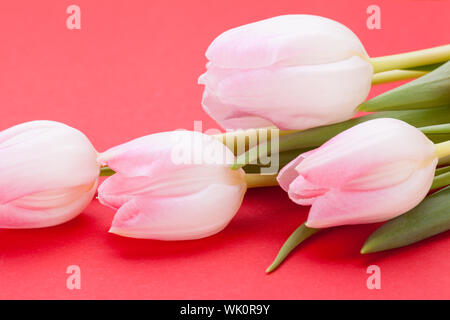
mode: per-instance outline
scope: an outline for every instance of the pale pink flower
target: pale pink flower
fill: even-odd
[[[234,154],[221,143],[212,137],[198,132],[182,131],[174,131],[149,135],[112,148],[101,154],[99,159],[116,172],[99,186],[99,199],[101,203],[117,210],[109,232],[128,237],[167,240],[181,240],[202,238],[219,232],[229,223],[240,207],[246,188],[243,169],[233,171],[229,167],[234,160]]]
[[[350,29],[335,21],[322,17],[310,15],[285,15],[245,25],[226,31],[213,41],[205,54],[208,59],[207,70],[199,79],[199,83],[205,85],[202,104],[205,111],[225,129],[243,129],[265,127],[274,125],[282,129],[304,129],[347,120],[355,114],[356,107],[365,100],[370,89],[373,70],[365,50],[359,39]]]
[[[304,153],[283,168],[278,175],[279,183],[293,201],[301,205],[311,205],[306,225],[313,228],[319,228],[343,225],[379,222],[393,218],[413,208],[422,201],[430,189],[438,160],[435,154],[435,146],[421,131],[406,123],[395,119],[383,118],[365,122],[342,132],[317,149]]]
[[[77,130],[61,123],[50,121],[32,121],[15,126],[0,132],[0,228],[36,228],[56,225],[68,221],[82,212],[91,201],[95,193],[100,169],[100,164],[96,161],[97,154],[93,146],[84,134]]]

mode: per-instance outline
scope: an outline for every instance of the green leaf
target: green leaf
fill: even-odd
[[[449,172],[450,172],[450,166],[446,166],[436,169],[435,174],[435,176],[437,176],[444,173]]]
[[[418,78],[428,73],[441,66],[444,63],[439,63],[435,64],[427,65],[411,68],[405,69],[399,69],[382,72],[377,73],[373,74],[372,81],[372,85],[387,83],[396,81],[409,80],[414,78]]]
[[[357,110],[371,112],[378,111],[407,110],[446,106],[450,105],[450,60],[440,67],[421,77],[406,84],[384,93],[361,104]]]
[[[422,132],[426,134],[429,139],[435,143],[438,143],[450,140],[450,123],[445,124],[437,125],[423,127],[419,128]]]
[[[450,106],[444,107],[418,110],[398,111],[391,111],[379,112],[352,119],[342,122],[326,126],[318,127],[281,136],[279,139],[279,153],[292,150],[301,149],[314,148],[319,146],[341,132],[366,121],[378,118],[394,118],[402,120],[416,127],[422,127],[450,122]],[[271,151],[271,142],[266,142],[249,149],[248,151],[238,156],[236,162],[231,169],[237,169],[242,167],[249,163],[256,163],[259,154],[265,154],[260,150],[267,151],[269,155]]]
[[[450,123],[445,123],[447,124],[436,125],[423,127],[419,128],[423,133],[428,134],[449,134],[450,132]]]
[[[434,180],[433,178],[433,183],[430,189],[432,190],[440,188],[446,186],[450,185],[450,172],[446,172],[435,176]]]
[[[430,237],[446,231],[450,229],[450,186],[425,198],[418,206],[406,213],[385,223],[369,236],[361,250],[362,254],[377,252],[405,246],[409,245]]]
[[[274,271],[284,260],[289,254],[293,250],[301,243],[308,238],[317,233],[320,229],[309,228],[304,223],[298,227],[290,236],[283,245],[278,254],[270,266],[266,270],[267,273]]]
[[[100,176],[111,176],[116,173],[114,172],[116,171],[114,171],[108,167],[102,167],[100,171]]]
[[[434,70],[443,65],[446,62],[440,62],[442,63],[438,63],[426,65],[414,67],[409,68],[405,69],[401,69],[401,70],[418,71],[424,71],[429,72]]]
[[[435,144],[443,142],[450,140],[450,134],[426,134],[429,139]]]
[[[440,159],[439,160],[438,164],[439,166],[450,165],[450,156],[445,157]]]

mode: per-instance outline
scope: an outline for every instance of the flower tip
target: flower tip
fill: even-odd
[[[356,109],[356,111],[363,112],[364,112],[364,104],[360,104]]]
[[[110,233],[115,234],[120,236],[124,236],[123,232],[122,232],[118,229],[116,227],[112,226],[108,231]]]
[[[130,238],[143,239],[147,239],[147,237],[141,235],[130,230],[122,229],[118,227],[111,226],[111,228],[107,231],[110,233],[123,237]]]
[[[308,228],[321,228],[315,225],[316,223],[308,218],[309,219],[305,222],[305,226]]]
[[[370,106],[365,102],[361,103],[357,108],[357,111],[364,112],[369,112],[376,111],[372,109],[374,108],[370,108]]]
[[[312,217],[310,213],[305,224],[306,227],[312,229],[319,229],[330,228],[343,225],[345,224],[341,221],[333,219],[334,220],[327,219],[323,217],[320,216],[316,217]]]
[[[273,264],[269,266],[269,267],[264,271],[268,274],[274,271],[277,267],[277,266]]]
[[[206,83],[205,77],[206,73],[202,73],[204,74],[200,75],[197,81],[198,84],[201,85],[205,85]]]
[[[377,252],[376,247],[375,247],[369,243],[366,242],[363,246],[360,251],[361,254],[367,254]]]

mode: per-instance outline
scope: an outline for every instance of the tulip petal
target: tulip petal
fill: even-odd
[[[294,180],[299,175],[296,169],[296,168],[300,163],[302,161],[307,157],[311,155],[315,150],[312,150],[301,154],[296,158],[290,162],[280,170],[279,174],[278,172],[277,180],[280,186],[284,191],[288,192],[289,188],[289,186]]]
[[[139,138],[119,146],[110,149],[99,156],[100,161],[106,164],[117,173],[105,180],[99,188],[99,198],[104,204],[117,209],[130,199],[134,197],[159,196],[175,197],[195,192],[208,186],[213,183],[236,184],[241,183],[243,171],[234,171],[229,169],[226,162],[233,163],[234,159],[233,153],[225,146],[212,137],[197,132],[183,131],[159,133]],[[176,150],[181,151],[179,155]]]
[[[231,118],[236,118],[239,114],[267,119],[281,129],[304,129],[316,126],[345,120],[352,117],[358,104],[366,98],[371,86],[372,67],[368,62],[358,57],[353,57],[343,61],[326,64],[310,66],[300,66],[249,70],[229,75],[218,81],[217,88],[212,87],[208,89],[219,102],[210,106],[205,99],[203,105],[210,109],[210,114],[214,114],[215,119],[220,123]],[[217,109],[226,109],[218,114]],[[275,107],[282,112],[274,112]],[[205,77],[209,77],[209,70]],[[246,126],[241,129],[250,128]]]
[[[338,22],[322,17],[310,15],[285,15],[252,23],[229,30],[223,33],[213,41],[206,53],[207,58],[222,68],[258,68],[267,67],[275,64],[280,65],[308,65],[334,62],[346,59],[354,55],[367,55],[360,41],[352,31]]]
[[[358,38],[350,29],[335,21],[322,17],[310,15],[285,15],[249,24],[226,31],[212,42],[206,53],[208,59],[207,72],[200,76],[198,82],[205,85],[205,92],[202,103],[204,110],[225,129],[247,129],[266,126],[276,126],[281,129],[294,129],[301,130],[343,121],[351,118],[355,113],[355,109],[367,96],[370,89],[373,69],[364,48]]]
[[[142,137],[112,148],[101,154],[98,158],[101,163],[106,164],[116,172],[125,173],[128,177],[139,176],[158,176],[160,172],[166,172],[175,167],[182,171],[184,166],[201,165],[221,166],[234,164],[234,154],[225,146],[212,137],[198,132],[179,130],[180,131],[163,132]]]
[[[202,101],[202,106],[205,112],[212,118],[219,123],[222,128],[227,129],[233,129],[237,130],[243,128],[264,128],[273,126],[273,123],[269,120],[253,115],[245,114],[239,110],[237,106],[223,104],[214,94],[205,88]]]
[[[401,183],[390,187],[376,190],[355,192],[344,190],[332,189],[324,195],[316,198],[312,205],[306,225],[312,228],[324,228],[333,226],[353,224],[372,223],[383,221],[393,218],[413,208],[421,202],[428,192],[433,180],[433,174],[438,160],[434,160],[430,165],[415,172],[408,179]]]
[[[435,159],[433,143],[422,133],[414,127],[402,121],[395,119],[381,118],[362,123],[343,132],[330,140],[319,148],[296,167],[297,172],[311,183],[320,186],[326,186],[332,188],[364,189],[388,187],[408,178],[417,167],[427,166]],[[391,174],[382,174],[389,171]],[[415,147],[410,147],[412,142]]]
[[[202,238],[216,233],[224,229],[234,215],[230,215],[230,211],[236,213],[241,204],[246,188],[245,184],[237,185],[228,185],[214,184],[195,193],[179,197],[134,197],[121,206],[118,210],[114,218],[110,232],[129,237],[165,240],[181,240]]]
[[[231,170],[227,162],[234,163],[234,154],[225,146],[214,138],[197,132],[179,131],[156,134],[140,138],[110,149],[100,156],[100,161],[113,169],[116,173],[104,181],[99,188],[99,200],[103,204],[117,210],[110,232],[129,237],[167,240],[180,240],[202,238],[222,230],[235,215],[242,201],[246,188],[243,170]]]
[[[156,176],[135,176],[130,177],[123,173],[116,173],[112,176],[104,181],[99,188],[99,199],[101,203],[110,207],[117,209],[135,197],[182,197],[202,190],[208,187],[212,184],[238,185],[243,183],[244,179],[244,174],[242,170],[231,170],[225,166],[202,166],[197,165],[193,166],[173,167],[168,166]]]
[[[74,186],[89,185],[97,178],[100,170],[100,165],[97,161],[97,153],[88,139],[80,131],[60,123],[49,121],[34,121],[15,126],[0,132],[0,170],[1,174],[0,185],[0,204],[5,204],[16,199],[42,191],[70,188]],[[68,173],[72,174],[68,179]]]
[[[317,198],[327,193],[329,189],[325,187],[320,187],[313,184],[309,182],[300,175],[293,180],[289,186],[288,194],[291,200],[298,204],[303,205],[311,205],[315,202],[316,198]]]
[[[18,229],[27,228],[39,228],[53,226],[69,221],[81,213],[90,203],[96,192],[98,180],[97,178],[91,185],[74,188],[70,191],[61,196],[59,189],[48,192],[32,195],[26,198],[20,199],[4,204],[0,204],[0,228]]]

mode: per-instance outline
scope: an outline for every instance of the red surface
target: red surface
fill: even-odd
[[[49,119],[65,122],[85,132],[100,151],[141,135],[180,128],[193,129],[193,120],[202,120],[204,130],[218,126],[203,113],[200,104],[202,88],[196,84],[197,77],[204,71],[204,52],[215,36],[229,28],[264,18],[289,13],[306,13],[322,15],[342,22],[356,32],[372,57],[449,43],[449,1],[390,0],[364,1],[238,0],[214,1],[99,1],[26,1],[0,2],[0,83],[1,129],[32,119]],[[307,209],[294,205],[277,187],[249,191],[238,214],[226,230],[215,236],[202,240],[183,242],[164,242],[123,238],[107,233],[114,212],[94,201],[83,214],[71,222],[57,227],[38,230],[0,230],[0,298],[62,298],[229,299],[233,298],[266,299],[340,298],[450,298],[449,254],[450,239],[446,233],[410,247],[376,255],[361,256],[358,250],[376,225],[345,227],[328,230],[311,239],[274,274],[267,276],[264,271],[285,239],[306,217]],[[82,8],[82,30],[67,30],[65,23],[67,6],[74,3]],[[382,30],[366,29],[366,9],[371,3],[381,6]],[[81,290],[67,290],[65,269],[70,265],[79,265],[81,269]],[[366,268],[372,264],[380,265],[382,290],[368,290]],[[372,94],[388,89],[388,85],[375,88]]]

